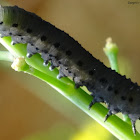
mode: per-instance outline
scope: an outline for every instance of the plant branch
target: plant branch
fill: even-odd
[[[11,54],[12,53],[10,53],[7,51],[0,51],[0,60],[6,61],[13,62],[14,58]]]
[[[140,139],[140,134],[139,136],[138,132],[136,136],[133,135],[132,130],[130,125],[126,123],[116,116],[111,116],[104,124],[104,118],[108,111],[104,106],[98,103],[95,104],[91,109],[92,110],[88,110],[88,106],[92,99],[93,98],[84,91],[81,88],[77,89],[74,88],[74,82],[72,81],[68,78],[63,78],[59,80],[56,78],[58,74],[58,70],[56,69],[55,69],[52,71],[49,70],[49,66],[45,67],[42,65],[43,61],[40,56],[41,55],[37,54],[31,57],[30,59],[26,57],[26,53],[27,53],[26,49],[26,45],[20,44],[12,46],[10,43],[11,43],[11,39],[10,37],[6,37],[2,39],[0,39],[1,44],[2,44],[16,57],[23,57],[24,55],[25,62],[31,67],[27,67],[29,68],[25,70],[25,68],[23,71],[40,79],[44,81],[54,88],[60,93],[76,105],[87,114],[97,121],[107,129],[119,139],[127,139],[136,140]]]
[[[106,55],[107,56],[110,63],[111,69],[114,70],[119,73],[119,68],[117,60],[118,50],[118,48],[116,44],[112,42],[112,38],[107,38],[105,47],[103,48],[105,49],[103,49]],[[128,115],[124,115],[123,113],[123,120],[128,123],[131,124],[130,117],[129,119]]]

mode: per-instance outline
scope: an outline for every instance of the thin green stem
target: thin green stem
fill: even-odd
[[[119,73],[119,68],[117,58],[118,52],[118,48],[116,44],[112,42],[112,40],[113,39],[109,38],[106,40],[106,44],[104,50],[104,51],[106,55],[107,56],[110,63],[111,69],[114,70]],[[128,123],[131,124],[130,117],[129,119],[128,115],[123,115],[123,120]]]
[[[119,73],[118,60],[117,62],[118,49],[117,45],[114,43],[113,43],[111,38],[108,38],[105,46],[104,51],[106,55],[107,56],[110,63],[111,69],[114,70]]]
[[[31,58],[30,59],[26,57],[26,53],[27,53],[26,49],[26,45],[19,44],[19,45],[12,46],[10,43],[12,38],[6,37],[2,39],[0,39],[0,42],[15,56],[19,57],[24,56],[26,63],[32,67],[33,68],[27,67],[29,68],[23,71],[38,78],[39,78],[47,83],[58,91],[64,96],[76,105],[82,110],[97,121],[107,129],[119,139],[124,140],[136,140],[140,139],[140,136],[137,132],[137,135],[135,137],[133,133],[130,125],[126,123],[116,116],[115,115],[110,117],[106,122],[104,122],[104,118],[108,110],[102,105],[98,103],[95,104],[91,109],[92,110],[88,110],[88,106],[92,99],[93,98],[84,91],[81,88],[77,89],[74,88],[74,82],[67,78],[63,78],[60,80],[57,79],[58,71],[59,70],[55,69],[52,71],[50,71],[48,67],[44,67],[42,64],[43,60],[40,57],[40,55],[35,55]]]
[[[61,82],[57,82],[56,79],[49,76],[43,73],[41,73],[37,70],[34,69],[33,71],[31,70],[26,71],[27,73],[39,78],[40,79],[46,82],[64,96],[77,106],[94,119],[111,132],[119,139],[129,139],[134,140],[132,139],[137,139],[133,134],[130,125],[125,123],[119,118],[116,116],[115,115],[110,117],[108,121],[104,123],[104,117],[108,110],[100,104],[95,104],[89,111],[88,108],[89,102],[90,102],[92,98],[86,92],[79,88],[79,89],[72,88],[74,87],[74,83],[73,82],[69,80],[69,82],[65,83]],[[140,136],[138,133],[137,137],[140,138]]]
[[[14,58],[11,54],[12,53],[10,53],[7,51],[0,51],[0,60],[13,62]]]

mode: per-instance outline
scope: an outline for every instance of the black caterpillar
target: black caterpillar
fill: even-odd
[[[7,36],[11,36],[12,40],[11,44],[13,45],[17,43],[23,43],[23,44],[27,43],[27,57],[31,57],[33,54],[40,53],[44,61],[44,65],[47,65],[50,60],[51,64],[50,69],[54,69],[56,67],[60,67],[59,72],[58,78],[66,76],[72,77],[75,84],[77,88],[81,86],[86,86],[87,88],[92,94],[90,95],[94,97],[88,108],[90,108],[97,102],[103,102],[107,104],[109,111],[105,118],[105,121],[111,115],[116,113],[121,112],[128,115],[131,120],[133,132],[136,133],[135,124],[136,120],[140,118],[140,88],[137,84],[132,82],[124,76],[119,75],[119,74],[107,67],[101,62],[95,58],[87,51],[76,41],[66,33],[57,28],[48,22],[43,20],[35,14],[28,12],[23,9],[19,8],[16,6],[13,7],[7,6],[4,7],[0,6],[0,31],[1,37]]]

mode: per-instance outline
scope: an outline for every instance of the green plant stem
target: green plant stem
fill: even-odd
[[[118,60],[117,62],[118,49],[117,45],[114,43],[113,43],[111,38],[109,38],[106,40],[106,44],[104,48],[105,49],[103,49],[106,55],[107,56],[110,63],[111,69],[114,70],[119,73]]]
[[[107,56],[110,63],[111,69],[114,70],[119,73],[119,68],[117,59],[118,51],[118,46],[114,43],[112,42],[112,38],[108,38],[106,41],[106,44],[104,48],[104,51],[106,55]],[[131,124],[130,117],[129,119],[128,115],[124,115],[123,113],[123,120],[128,123]]]
[[[61,93],[64,96],[76,105],[86,113],[97,121],[107,129],[119,139],[124,140],[136,140],[140,139],[140,136],[137,132],[137,135],[135,137],[133,133],[130,125],[126,123],[116,116],[115,115],[110,117],[106,122],[104,122],[104,118],[108,111],[105,107],[98,103],[95,104],[91,109],[92,110],[88,110],[88,106],[92,99],[93,98],[84,91],[81,88],[77,89],[74,88],[74,82],[67,78],[63,78],[60,80],[59,80],[56,78],[58,74],[58,70],[56,69],[52,71],[50,71],[48,67],[44,67],[42,64],[43,60],[41,59],[39,55],[35,55],[31,58],[30,59],[26,57],[26,53],[27,53],[26,49],[26,45],[21,44],[13,46],[10,44],[11,40],[11,38],[10,37],[6,37],[2,39],[0,39],[0,41],[14,56],[19,57],[24,56],[25,58],[26,63],[32,67],[33,68],[28,68],[25,72],[38,78],[44,81]]]
[[[13,62],[14,58],[8,51],[0,51],[0,60],[8,61]]]

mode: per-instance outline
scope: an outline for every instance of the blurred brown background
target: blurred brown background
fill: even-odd
[[[92,133],[87,134],[83,129],[88,128],[88,124],[92,124],[93,120],[68,101],[49,86],[37,79],[25,74],[15,72],[10,69],[10,63],[4,63],[0,62],[0,91],[1,89],[0,98],[0,140],[13,140],[30,139],[44,140],[48,139],[77,140],[81,140],[85,135],[87,140],[94,139],[115,139],[106,131],[95,123],[93,124]],[[103,48],[107,37],[112,37],[113,41],[116,42],[119,47],[119,65],[122,73],[127,75],[127,77],[131,77],[133,81],[137,81],[140,85],[140,78],[139,74],[140,66],[139,62],[140,58],[140,41],[139,37],[140,33],[140,4],[134,4],[136,5],[128,4],[127,0],[124,1],[120,0],[115,1],[115,0],[102,1],[96,0],[49,0],[25,0],[21,1],[17,0],[2,1],[0,0],[0,4],[7,5],[17,5],[29,11],[36,13],[44,19],[52,23],[52,24],[68,33],[82,44],[82,46],[92,53],[95,57],[99,59],[109,66],[108,61],[103,52]],[[96,138],[92,136],[86,137],[92,134],[97,137]],[[95,132],[98,127],[99,133]]]

